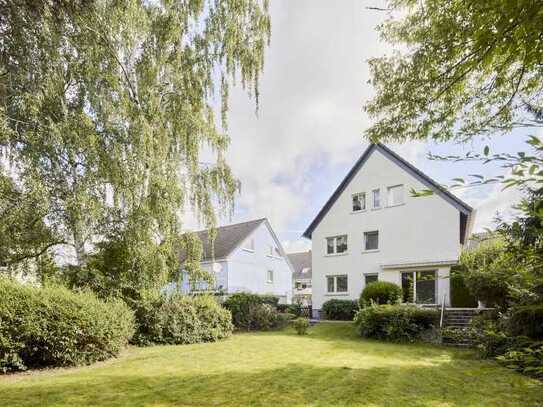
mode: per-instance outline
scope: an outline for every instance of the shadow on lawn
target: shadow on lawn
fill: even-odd
[[[57,380],[27,384],[21,382],[16,385],[2,388],[0,404],[12,406],[83,406],[116,405],[141,406],[147,405],[206,406],[216,405],[227,406],[271,406],[310,405],[333,406],[364,405],[373,406],[423,406],[432,405],[463,406],[467,405],[534,406],[541,400],[542,390],[537,384],[505,371],[499,377],[480,369],[469,372],[463,366],[460,372],[452,361],[447,365],[358,369],[343,367],[320,367],[298,364],[288,365],[278,369],[243,372],[234,371],[208,375],[172,375],[146,376],[83,375],[63,376]]]

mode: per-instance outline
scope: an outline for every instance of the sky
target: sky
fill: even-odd
[[[384,17],[384,13],[366,8],[370,6],[382,6],[379,0],[345,0],[333,2],[325,0],[274,0],[270,6],[272,26],[271,43],[266,53],[264,71],[260,80],[260,107],[256,115],[255,103],[242,89],[236,88],[230,95],[229,132],[232,141],[226,158],[241,183],[241,192],[236,198],[234,215],[220,220],[221,225],[265,217],[269,219],[287,252],[308,250],[312,242],[300,236],[368,145],[362,134],[372,123],[363,110],[363,104],[374,95],[369,80],[368,59],[390,53],[391,47],[381,41],[375,28]],[[492,153],[524,151],[525,133],[519,132],[489,140],[478,140],[467,145],[412,142],[388,146],[439,183],[450,184],[451,178],[477,174],[490,175],[502,172],[499,168],[477,164],[438,162],[426,159],[428,152],[440,154],[463,154],[471,150],[480,150],[488,144]],[[480,231],[492,226],[497,212],[506,218],[512,216],[511,205],[520,199],[520,192],[514,189],[503,191],[499,185],[459,190],[454,193],[477,210],[474,231]]]

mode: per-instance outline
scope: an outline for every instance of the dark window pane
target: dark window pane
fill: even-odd
[[[334,292],[334,277],[327,277],[327,291],[330,292]]]
[[[365,235],[365,250],[377,250],[378,248],[378,233],[379,232],[376,231],[372,232],[366,232]]]
[[[365,275],[365,284],[367,287],[367,285],[378,281],[378,275],[374,274],[376,275]]]
[[[336,276],[337,292],[347,292],[348,290],[348,280],[347,276],[338,276],[337,278]]]
[[[436,304],[436,288],[435,271],[423,271],[417,273],[416,290],[417,304]]]
[[[335,238],[327,238],[327,254],[334,254],[334,242]]]
[[[411,272],[407,272],[409,273],[402,273],[402,301],[405,303],[413,303],[414,283],[413,277],[413,273]]]
[[[346,252],[348,248],[347,241],[347,236],[339,236],[341,237],[337,237],[337,240],[336,245],[337,243],[336,253],[342,253]]]

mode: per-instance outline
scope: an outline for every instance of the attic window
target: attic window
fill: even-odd
[[[254,238],[250,238],[252,239],[247,240],[244,246],[244,249],[250,251],[255,251],[255,242]]]
[[[357,193],[352,195],[352,210],[353,212],[364,211],[366,208],[366,194],[364,193]]]

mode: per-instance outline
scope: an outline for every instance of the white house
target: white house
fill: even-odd
[[[311,251],[306,252],[292,253],[287,254],[294,269],[293,280],[293,302],[305,306],[310,306],[312,303],[312,278],[311,255]]]
[[[230,225],[217,228],[215,241],[210,241],[208,229],[196,233],[202,242],[203,248],[201,267],[214,274],[216,283],[212,289],[227,294],[244,291],[259,294],[272,294],[279,297],[281,303],[290,303],[292,296],[292,280],[293,268],[281,244],[266,218]],[[186,278],[182,286],[182,292],[207,289],[207,284],[201,283],[191,287]],[[175,289],[175,284],[171,284],[168,289]]]
[[[357,299],[366,284],[377,280],[388,281],[401,285],[405,302],[413,302],[419,304],[441,304],[444,300],[446,307],[450,302],[450,286],[448,277],[451,266],[457,262],[461,248],[466,240],[473,218],[472,208],[450,193],[384,145],[372,143],[362,155],[304,233],[305,237],[312,239],[312,298],[314,311],[317,315],[323,303],[331,298],[348,299]],[[432,190],[433,194],[421,197],[413,197],[410,190]]]

